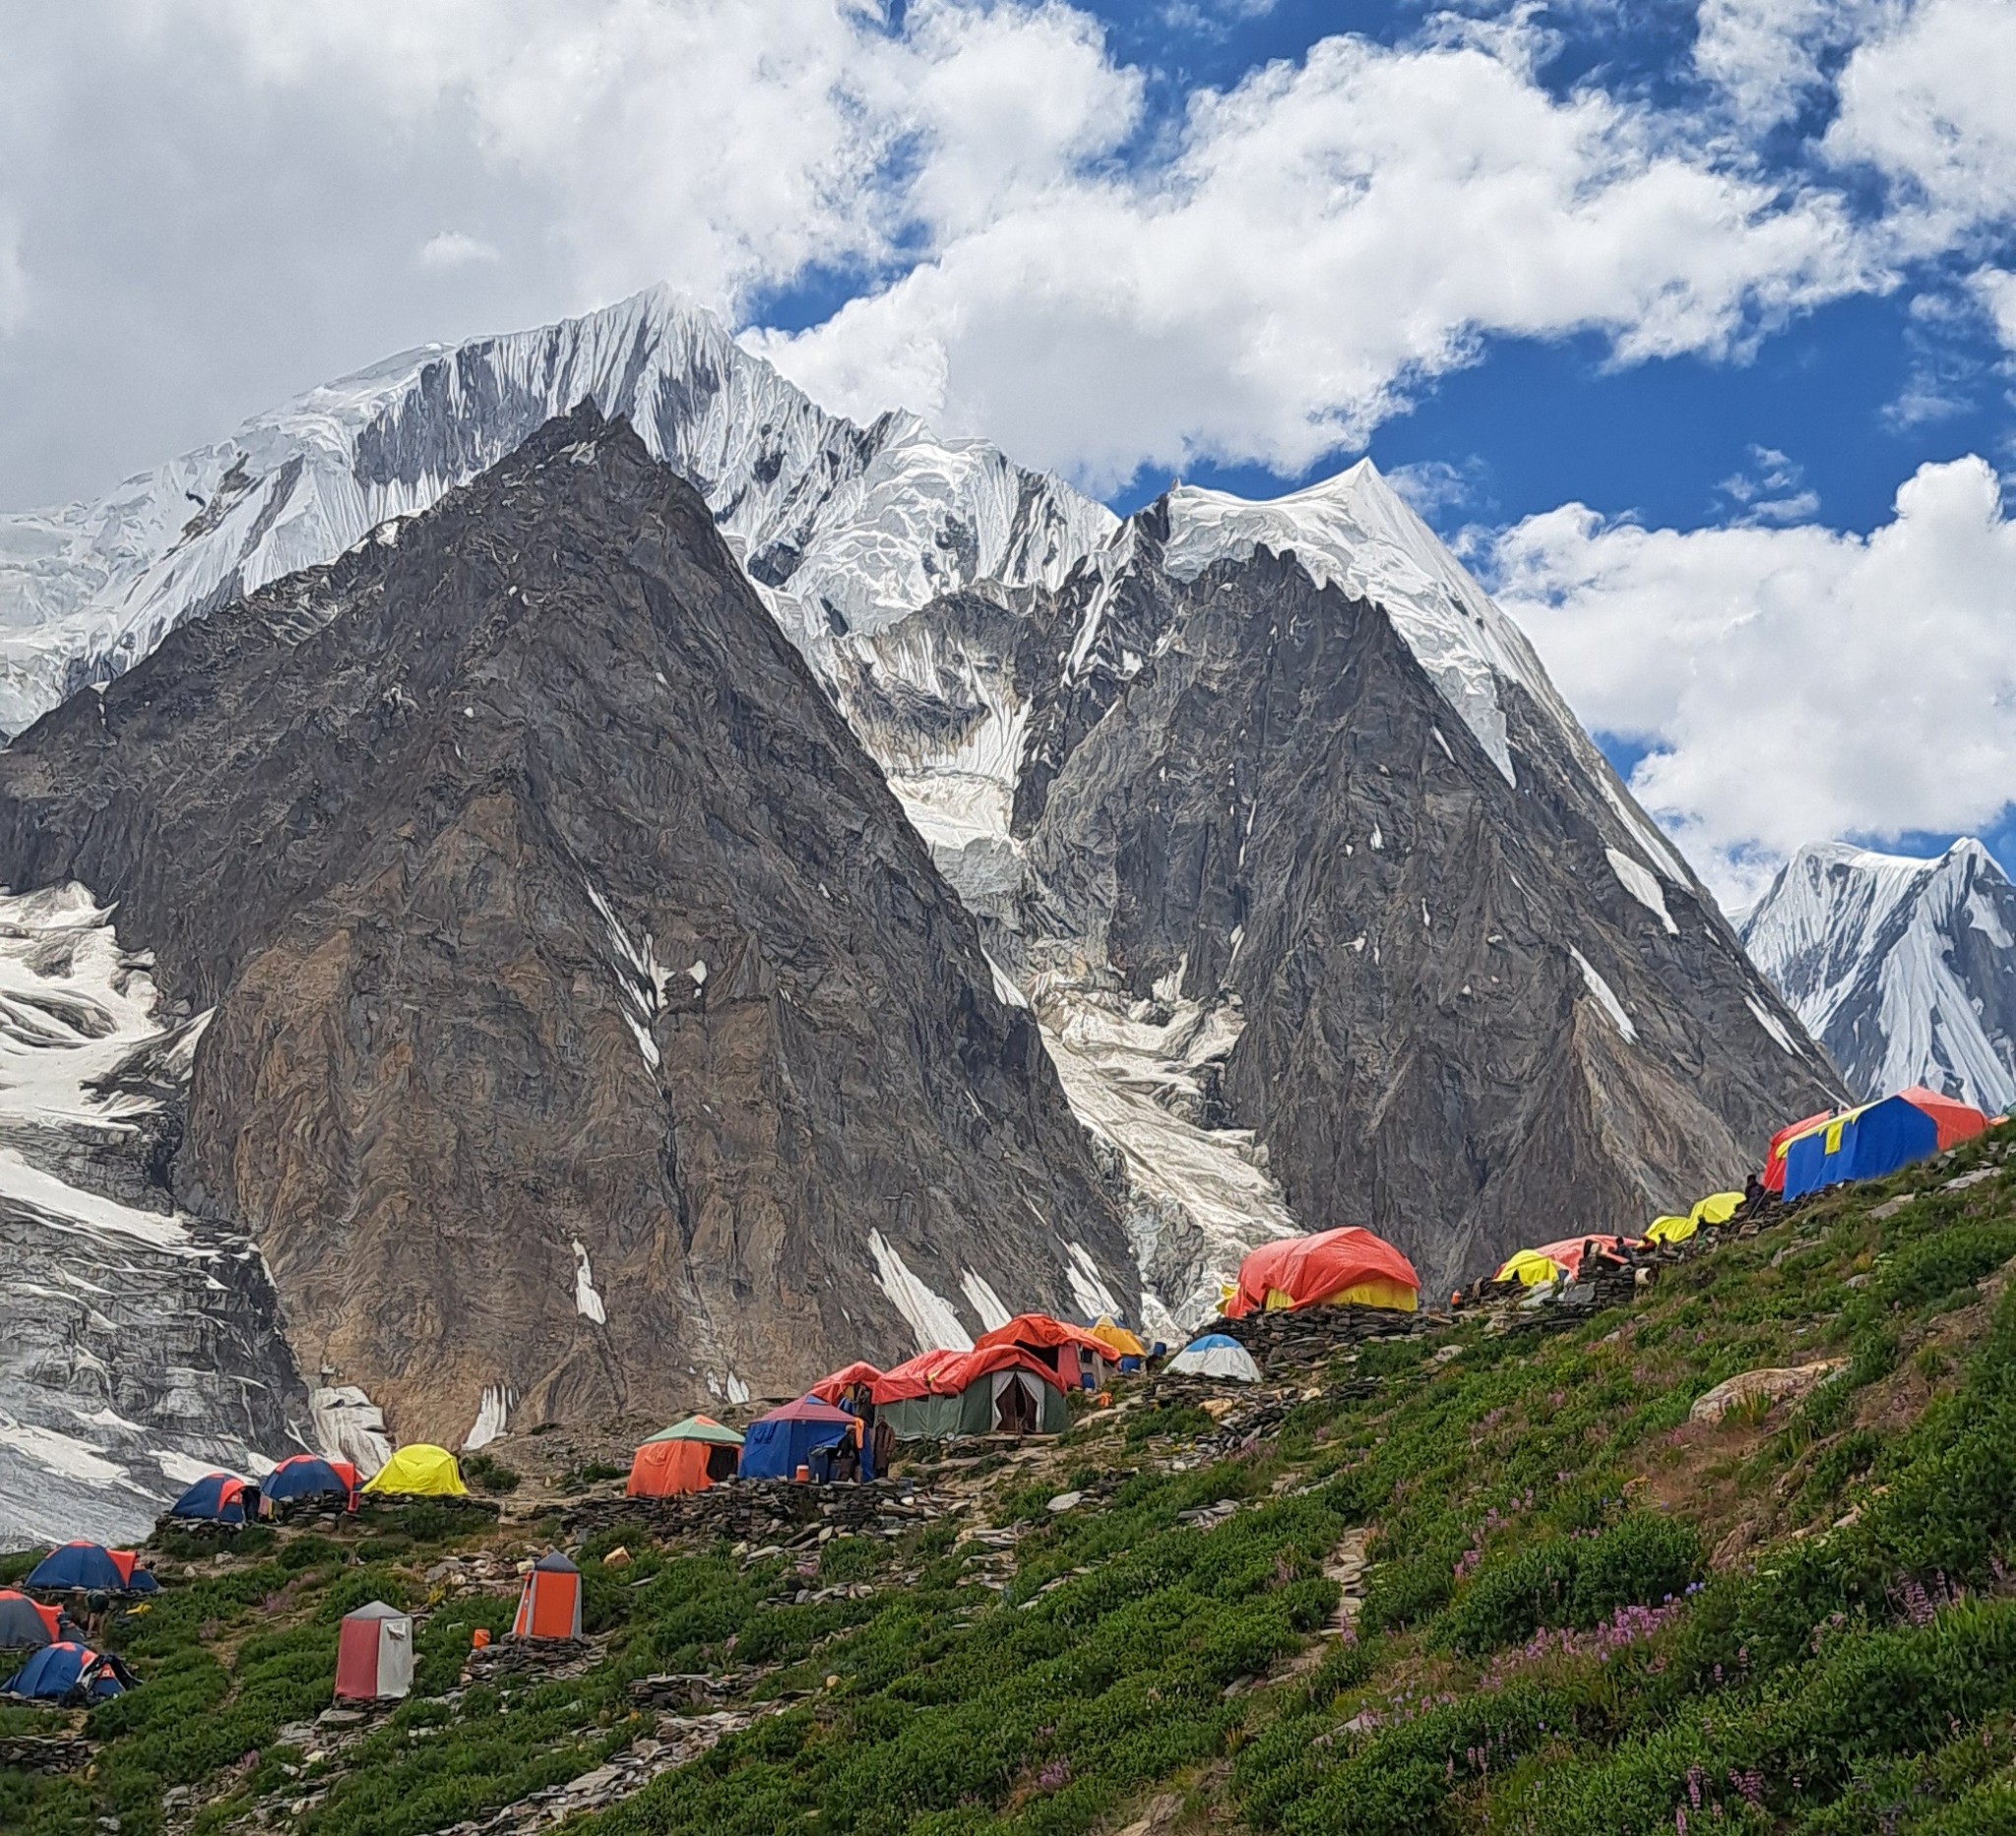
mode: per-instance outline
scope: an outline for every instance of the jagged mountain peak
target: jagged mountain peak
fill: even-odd
[[[1836,841],[1806,845],[1796,852],[1741,928],[1745,947],[1861,1093],[1870,1096],[1918,1082],[1997,1109],[2016,1102],[2016,888],[1980,840],[1963,836],[1934,857],[1898,856]]]
[[[655,286],[605,308],[542,328],[413,348],[297,397],[220,440],[126,480],[101,501],[0,516],[0,729],[16,730],[86,683],[103,683],[134,665],[181,622],[293,571],[332,560],[384,521],[421,509],[501,459],[541,424],[585,400],[631,422],[650,453],[694,484],[782,626],[811,656],[838,634],[878,628],[940,596],[982,580],[1053,584],[1114,528],[1113,514],[1051,476],[1020,468],[982,440],[937,441],[915,415],[894,411],[865,428],[827,412],[737,340],[722,318],[668,287]]]

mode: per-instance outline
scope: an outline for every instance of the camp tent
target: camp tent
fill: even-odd
[[[1110,1314],[1100,1316],[1091,1329],[1091,1335],[1108,1348],[1115,1361],[1129,1358],[1142,1359],[1148,1357],[1148,1349],[1137,1336],[1117,1323]]]
[[[931,1349],[887,1371],[870,1385],[870,1397],[879,1410],[891,1403],[915,1400],[934,1393],[933,1387],[946,1373],[957,1368],[970,1354],[946,1349]]]
[[[28,1576],[24,1584],[28,1588],[55,1591],[76,1589],[94,1592],[151,1594],[159,1591],[155,1577],[139,1564],[133,1551],[108,1550],[91,1542],[72,1541],[49,1552]]]
[[[1119,1359],[1113,1348],[1088,1331],[1044,1315],[1032,1313],[1015,1316],[1001,1326],[981,1335],[974,1349],[978,1352],[998,1347],[1020,1349],[1050,1368],[1067,1387],[1099,1388]]]
[[[652,1435],[635,1451],[625,1493],[632,1496],[669,1496],[691,1492],[735,1476],[743,1436],[706,1417],[695,1415]]]
[[[256,1500],[257,1492],[249,1482],[225,1473],[211,1473],[194,1483],[169,1507],[168,1515],[176,1518],[241,1525],[246,1521],[245,1498],[249,1491]]]
[[[750,1425],[744,1437],[738,1472],[743,1479],[792,1478],[802,1466],[815,1478],[831,1474],[832,1456],[849,1440],[861,1448],[862,1478],[872,1478],[872,1452],[863,1442],[860,1421],[846,1412],[807,1396],[766,1415]]]
[[[260,1481],[261,1513],[271,1515],[274,1506],[307,1500],[341,1499],[346,1504],[353,1500],[357,1483],[354,1466],[346,1461],[304,1454],[291,1456],[280,1462]]]
[[[1190,1342],[1166,1366],[1170,1372],[1242,1382],[1258,1382],[1262,1374],[1251,1355],[1238,1341],[1225,1334],[1208,1334]]]
[[[1016,1345],[991,1345],[936,1361],[916,1394],[885,1397],[878,1385],[877,1414],[898,1439],[952,1439],[995,1432],[1060,1433],[1068,1422],[1065,1380],[1041,1358]]]
[[[1987,1118],[1979,1110],[1916,1087],[1848,1111],[1791,1141],[1787,1151],[1784,1194],[1788,1201],[1832,1184],[1880,1177],[1983,1131]]]
[[[1569,1272],[1564,1264],[1544,1252],[1534,1249],[1521,1249],[1498,1267],[1493,1277],[1495,1281],[1518,1281],[1522,1286],[1533,1287],[1565,1279]]]
[[[25,1700],[81,1705],[114,1696],[135,1685],[136,1678],[116,1656],[98,1653],[82,1643],[64,1641],[52,1643],[35,1652],[0,1690],[1,1694]]]
[[[866,1390],[884,1374],[879,1368],[863,1361],[857,1361],[820,1379],[806,1394],[837,1408],[852,1391]]]
[[[1737,1191],[1725,1191],[1708,1195],[1693,1206],[1689,1215],[1696,1226],[1719,1226],[1728,1224],[1744,1202],[1744,1193]]]
[[[1235,1292],[1225,1312],[1235,1319],[1256,1311],[1298,1308],[1320,1303],[1357,1303],[1413,1311],[1418,1306],[1419,1280],[1414,1266],[1398,1249],[1370,1232],[1357,1227],[1344,1227],[1311,1235],[1279,1239],[1255,1247],[1241,1262]]]
[[[1768,1192],[1783,1193],[1786,1173],[1786,1158],[1792,1142],[1832,1119],[1835,1111],[1827,1108],[1789,1125],[1772,1135],[1760,1182]]]
[[[373,1601],[346,1615],[341,1623],[335,1694],[339,1700],[371,1701],[402,1698],[410,1691],[414,1666],[411,1616],[381,1602]]]
[[[579,1639],[582,1634],[582,1579],[577,1566],[557,1550],[540,1558],[526,1576],[511,1636],[517,1639]]]
[[[362,1488],[364,1495],[440,1497],[469,1495],[454,1455],[437,1444],[414,1443],[400,1447]]]
[[[1691,1216],[1664,1215],[1654,1219],[1646,1232],[1646,1241],[1663,1246],[1671,1246],[1690,1238],[1697,1234],[1699,1226]]]
[[[64,1636],[67,1620],[59,1609],[37,1603],[18,1590],[0,1590],[0,1649],[36,1649],[58,1641]]]
[[[1600,1252],[1619,1255],[1636,1246],[1635,1242],[1618,1235],[1603,1234],[1590,1234],[1544,1244],[1530,1252],[1557,1263],[1570,1279],[1580,1279],[1586,1249],[1593,1247]]]

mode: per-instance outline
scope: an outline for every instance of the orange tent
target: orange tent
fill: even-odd
[[[863,1361],[857,1361],[818,1380],[807,1393],[830,1405],[839,1406],[849,1391],[858,1386],[871,1386],[885,1374],[874,1365]]]
[[[635,1452],[626,1488],[626,1496],[669,1496],[696,1491],[734,1475],[741,1437],[711,1419],[697,1415],[647,1439]]]
[[[927,1351],[883,1373],[870,1384],[870,1398],[877,1405],[916,1400],[931,1394],[944,1393],[943,1379],[949,1372],[963,1363],[970,1354],[940,1348]]]
[[[1258,1246],[1242,1260],[1235,1290],[1225,1310],[1233,1319],[1257,1311],[1300,1308],[1320,1303],[1360,1303],[1411,1311],[1418,1306],[1419,1279],[1413,1265],[1398,1249],[1370,1232],[1357,1227],[1345,1227],[1310,1235],[1281,1239]]]
[[[526,1576],[511,1636],[520,1639],[580,1639],[582,1630],[582,1580],[578,1568],[563,1553],[552,1551],[537,1561]]]
[[[1016,1316],[1000,1327],[981,1335],[976,1343],[976,1353],[1002,1346],[1021,1348],[1057,1372],[1068,1388],[1081,1382],[1092,1388],[1105,1374],[1099,1367],[1117,1365],[1119,1356],[1113,1348],[1091,1333],[1045,1315],[1032,1313]],[[1096,1361],[1088,1366],[1087,1357]]]

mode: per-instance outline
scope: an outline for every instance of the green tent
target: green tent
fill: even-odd
[[[1069,1423],[1065,1392],[1031,1369],[1008,1365],[973,1374],[963,1389],[882,1404],[876,1410],[877,1423],[887,1423],[898,1440],[945,1440],[986,1434],[1006,1427],[1018,1418],[1013,1407],[1018,1402],[1029,1412],[1018,1417],[1028,1431],[1049,1434],[1062,1432]],[[1019,1393],[1004,1413],[1003,1394],[1012,1384]]]

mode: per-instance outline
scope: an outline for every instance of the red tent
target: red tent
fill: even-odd
[[[847,1392],[858,1385],[872,1387],[885,1373],[865,1361],[857,1361],[818,1380],[807,1393],[830,1405],[838,1406]]]
[[[340,1700],[369,1701],[401,1698],[410,1691],[413,1676],[412,1622],[410,1615],[375,1600],[346,1615],[341,1624],[335,1696]]]
[[[870,1398],[877,1405],[914,1400],[935,1393],[943,1393],[942,1375],[970,1355],[946,1349],[934,1349],[923,1353],[885,1372],[870,1385]]]
[[[1937,1130],[1937,1149],[1942,1151],[1982,1133],[1988,1125],[1988,1118],[1982,1110],[1957,1100],[1935,1093],[1924,1087],[1914,1086],[1899,1093],[1905,1101],[1931,1116]]]
[[[984,1334],[976,1341],[976,1351],[1000,1346],[1020,1348],[1054,1369],[1067,1388],[1077,1385],[1094,1389],[1118,1361],[1116,1350],[1088,1331],[1034,1312],[1017,1316],[1002,1326]]]
[[[1579,1275],[1586,1244],[1592,1244],[1599,1249],[1620,1254],[1626,1247],[1639,1247],[1637,1240],[1613,1235],[1592,1235],[1585,1237],[1566,1239],[1539,1246],[1536,1253],[1550,1258],[1564,1267],[1571,1278]]]
[[[1259,1310],[1299,1308],[1323,1302],[1357,1302],[1412,1311],[1418,1306],[1419,1279],[1413,1265],[1398,1249],[1370,1232],[1357,1227],[1345,1227],[1314,1235],[1272,1241],[1249,1252],[1240,1265],[1237,1287],[1225,1312],[1234,1319]]]

